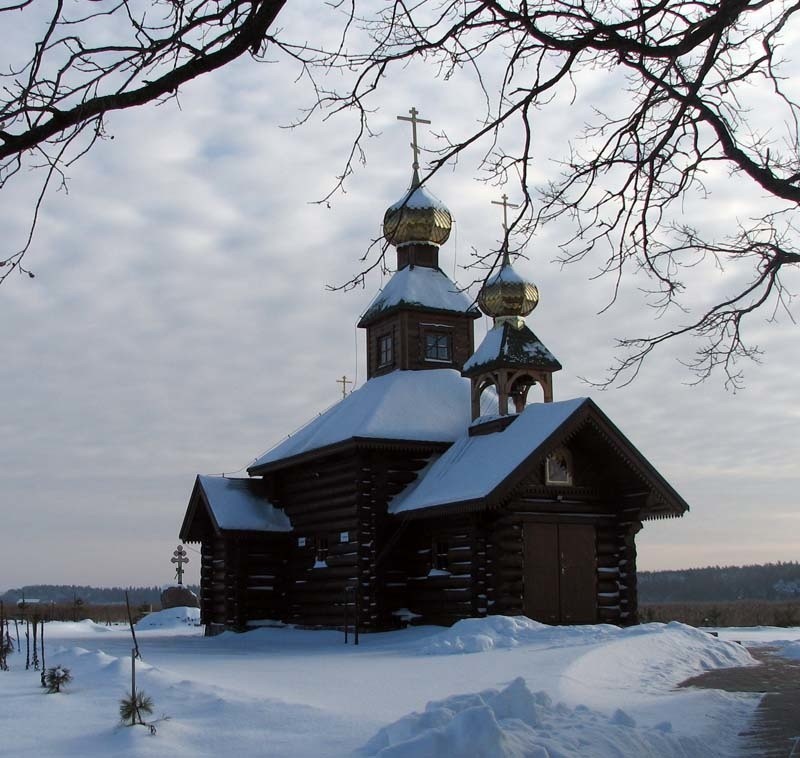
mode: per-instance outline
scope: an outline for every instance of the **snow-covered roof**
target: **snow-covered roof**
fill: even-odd
[[[271,504],[262,496],[254,493],[252,480],[241,478],[231,478],[201,475],[197,477],[213,518],[220,530],[275,532],[289,532],[292,528],[291,522],[284,512]]]
[[[422,471],[417,481],[392,501],[389,512],[396,513],[479,499],[487,496],[503,482],[588,400],[583,397],[560,402],[531,404],[505,429],[489,434],[470,436],[466,432],[440,457],[426,470]]]
[[[492,364],[517,365],[558,370],[562,367],[556,358],[527,326],[518,329],[503,321],[490,329],[473,355],[465,363],[463,369],[466,373],[480,367],[488,367]]]
[[[486,282],[486,287],[499,282],[508,283],[527,284],[528,280],[519,275],[510,263],[505,262],[494,274],[490,276]]]
[[[478,316],[479,312],[472,307],[472,299],[458,288],[440,269],[410,265],[396,272],[385,286],[372,301],[359,322],[360,326],[391,309],[402,306],[463,313],[470,312]]]
[[[402,208],[417,209],[422,209],[431,208],[449,213],[449,210],[442,201],[431,192],[423,186],[411,187],[402,198],[388,208],[387,213],[394,210],[398,210]]]
[[[423,371],[396,371],[370,380],[294,434],[260,457],[250,466],[250,470],[353,438],[367,438],[433,442],[452,442],[462,434],[470,422],[470,381],[451,368]]]

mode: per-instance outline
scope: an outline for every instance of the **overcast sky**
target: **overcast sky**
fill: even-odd
[[[367,159],[329,206],[312,204],[332,187],[348,149],[352,124],[346,119],[283,130],[308,99],[289,66],[243,62],[187,86],[179,101],[111,116],[108,126],[115,139],[105,141],[69,170],[69,191],[49,194],[27,262],[37,278],[12,276],[0,289],[0,403],[0,590],[32,583],[159,584],[173,580],[170,558],[196,473],[239,472],[260,454],[340,398],[339,376],[364,383],[364,335],[354,324],[383,281],[376,272],[362,288],[346,293],[325,291],[355,274],[388,206],[402,195],[410,177],[409,128],[395,119],[413,105],[440,130],[465,134],[482,112],[475,88],[459,75],[445,84],[419,64],[388,80],[373,120],[379,134],[367,142]],[[589,394],[693,507],[683,519],[648,523],[638,539],[640,569],[799,560],[800,421],[795,385],[800,366],[796,327],[783,315],[775,325],[760,319],[747,332],[766,350],[762,365],[746,366],[746,389],[734,394],[724,389],[721,375],[695,388],[680,360],[690,358],[690,345],[667,344],[631,386],[599,393],[579,378],[600,379],[614,358],[614,338],[658,330],[634,280],[627,283],[617,306],[600,316],[613,283],[593,279],[600,260],[564,269],[553,262],[564,228],[544,228],[516,267],[540,286],[541,304],[527,322],[565,366],[555,377],[555,399]],[[477,153],[432,180],[431,189],[451,208],[457,226],[441,253],[443,270],[466,283],[471,250],[496,250],[500,236],[499,189],[477,181]],[[585,112],[564,102],[542,113],[537,135],[536,178],[548,177]],[[31,183],[26,179],[0,198],[0,229],[4,248],[19,246],[29,219]],[[713,183],[713,212],[700,203],[686,208],[687,217],[733,226],[743,202],[726,181]],[[700,293],[712,298],[725,292],[733,273],[695,271]],[[612,94],[616,84],[600,72],[582,83],[589,103]],[[304,5],[299,1],[282,16],[285,26],[301,25]],[[190,550],[189,581],[198,579],[199,556]],[[478,321],[478,340],[488,325]]]

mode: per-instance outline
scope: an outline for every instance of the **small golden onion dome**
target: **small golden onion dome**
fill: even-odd
[[[430,244],[439,246],[445,243],[450,234],[453,221],[450,211],[441,201],[414,180],[411,189],[397,202],[388,208],[384,216],[383,225],[384,236],[389,243],[397,247],[410,244]]]
[[[511,265],[506,254],[499,270],[489,278],[482,288],[478,296],[478,304],[482,311],[495,319],[506,317],[516,317],[520,319],[530,314],[539,303],[539,293],[536,286],[520,277]]]

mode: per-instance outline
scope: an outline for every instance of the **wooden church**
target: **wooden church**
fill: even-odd
[[[241,630],[277,621],[309,626],[338,627],[357,617],[361,630],[385,630],[409,623],[450,624],[460,619],[490,614],[523,615],[549,624],[637,623],[636,535],[645,521],[684,515],[687,504],[591,399],[553,400],[553,375],[562,366],[524,321],[538,303],[538,289],[515,272],[507,252],[479,294],[478,305],[495,323],[475,350],[472,326],[481,313],[438,266],[439,247],[447,241],[453,221],[449,210],[420,183],[416,155],[416,111],[412,110],[415,156],[411,189],[384,214],[384,236],[397,250],[397,270],[360,319],[367,341],[367,382],[249,466],[247,478],[197,476],[180,532],[182,541],[201,544],[201,618],[210,634],[226,628]]]

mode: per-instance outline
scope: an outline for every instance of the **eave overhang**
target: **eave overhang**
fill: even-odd
[[[647,488],[646,497],[637,496],[639,501],[634,507],[622,509],[636,511],[639,521],[680,517],[691,509],[686,502],[591,399],[587,398],[572,415],[537,446],[501,483],[485,496],[456,502],[444,503],[402,511],[393,515],[403,520],[436,517],[459,513],[469,513],[501,507],[513,496],[516,489],[521,486],[532,469],[543,464],[545,456],[568,440],[588,423],[592,424],[617,454],[621,457]],[[554,499],[560,494],[569,495],[569,488],[553,489]]]
[[[402,311],[411,312],[423,312],[432,316],[442,315],[452,317],[467,317],[474,320],[479,319],[482,315],[479,310],[472,308],[466,311],[435,308],[416,303],[402,302],[378,310],[369,312],[362,317],[357,324],[357,328],[366,328],[379,321]]]
[[[452,442],[408,440],[385,438],[359,437],[357,436],[299,454],[248,468],[248,474],[255,477],[264,476],[282,470],[297,466],[304,465],[333,456],[364,450],[405,451],[427,453],[442,452],[451,446]]]

